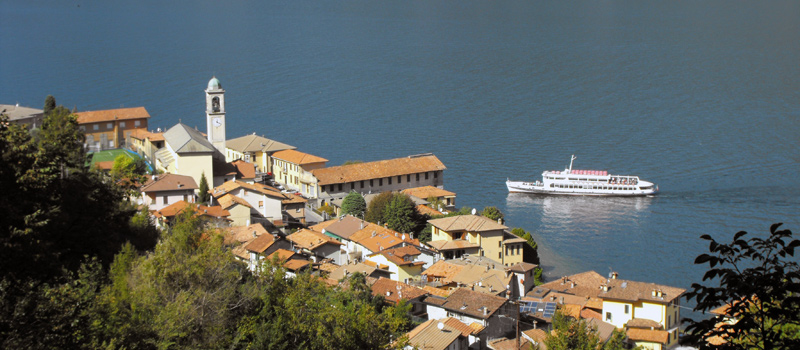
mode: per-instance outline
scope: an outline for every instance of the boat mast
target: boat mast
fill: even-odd
[[[572,167],[573,165],[573,161],[578,157],[576,157],[573,155],[572,154],[570,163],[569,168],[569,173],[571,174]]]

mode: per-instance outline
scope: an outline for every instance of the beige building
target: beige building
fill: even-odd
[[[272,167],[272,160],[271,156],[276,152],[295,149],[296,147],[292,146],[254,134],[248,135],[226,141],[226,161],[231,162],[237,160],[243,160],[254,164],[257,172],[269,174],[273,172]]]
[[[313,175],[319,188],[315,197],[325,202],[343,199],[351,190],[364,194],[391,191],[399,191],[416,187],[431,186],[439,188],[443,187],[443,172],[446,168],[435,155],[428,153],[400,158],[317,169],[313,171]]]
[[[155,153],[156,163],[156,168],[164,172],[191,176],[197,184],[201,184],[201,177],[205,176],[206,180],[211,188],[213,180],[213,160],[216,149],[206,138],[203,134],[199,131],[184,124],[180,123],[171,128],[163,134],[165,141],[165,147],[159,150]]]
[[[162,132],[153,132],[141,129],[136,129],[129,134],[126,140],[128,147],[135,151],[146,159],[150,164],[155,164],[155,153],[165,145],[165,141]]]
[[[486,217],[474,215],[463,215],[431,220],[427,221],[432,225],[432,240],[427,244],[440,250],[445,258],[456,258],[468,251],[474,251],[477,247],[477,253],[481,256],[485,256],[497,261],[508,267],[523,262],[523,244],[527,244],[525,240],[507,232],[508,227]],[[461,251],[453,251],[448,247],[457,242],[463,242]]]
[[[83,131],[86,136],[85,144],[90,151],[98,151],[108,149],[122,148],[126,146],[125,142],[134,131],[138,130],[142,130],[146,131],[148,126],[149,114],[144,107],[135,107],[117,109],[81,112],[75,113],[78,117],[79,128]]]
[[[272,155],[273,163],[273,172],[275,181],[289,189],[298,191],[303,195],[309,198],[316,198],[318,194],[316,185],[317,181],[311,172],[317,169],[324,168],[328,160],[320,157],[290,149],[276,152]]]
[[[43,110],[34,108],[18,106],[20,104],[10,105],[0,104],[0,114],[7,116],[10,123],[22,125],[29,129],[41,128],[44,117]]]

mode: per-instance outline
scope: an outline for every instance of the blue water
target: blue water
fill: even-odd
[[[457,206],[497,206],[506,213],[507,225],[531,230],[541,247],[547,276],[552,277],[593,269],[604,274],[613,269],[626,278],[686,287],[701,278],[703,269],[691,263],[707,246],[697,238],[706,233],[724,239],[739,230],[764,233],[774,221],[800,233],[800,1],[530,1],[444,0],[240,1],[7,1],[0,2],[0,102],[39,107],[50,93],[63,105],[85,110],[143,106],[151,113],[151,127],[168,128],[179,121],[204,128],[204,87],[214,74],[226,89],[227,133],[231,138],[255,132],[329,159],[332,166],[348,160],[377,160],[433,151],[446,164],[445,188],[458,193]],[[505,178],[537,180],[543,170],[562,170],[572,153],[578,156],[574,167],[637,175],[658,184],[662,192],[654,198],[596,198],[508,195],[504,185]]]

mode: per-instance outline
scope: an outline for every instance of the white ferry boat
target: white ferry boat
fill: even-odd
[[[591,170],[580,170],[572,169],[573,161],[577,158],[572,155],[569,167],[562,171],[543,171],[543,181],[528,182],[507,180],[506,184],[510,193],[525,193],[571,195],[612,196],[643,196],[655,194],[658,190],[658,186],[651,182],[641,180],[638,176],[618,175],[609,175],[607,171]]]

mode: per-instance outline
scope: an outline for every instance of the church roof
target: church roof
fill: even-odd
[[[207,90],[221,90],[222,88],[220,81],[219,81],[215,76],[211,78],[208,83]]]
[[[182,123],[178,123],[163,134],[165,140],[176,153],[195,153],[214,152],[216,149],[206,138],[201,132]]]
[[[247,152],[274,152],[291,149],[295,149],[296,147],[276,141],[260,136],[254,134],[250,134],[237,138],[226,141],[226,147],[233,150],[244,153]]]

